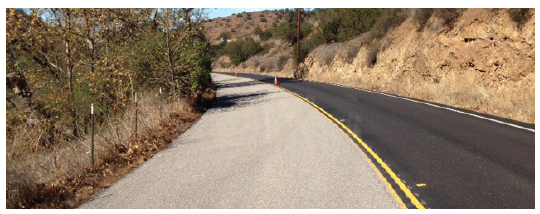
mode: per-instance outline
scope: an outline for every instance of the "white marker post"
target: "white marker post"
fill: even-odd
[[[162,89],[160,86],[159,91],[159,106],[160,104],[159,111],[160,111],[159,116],[161,119],[162,115]]]
[[[91,127],[92,131],[91,136],[91,163],[93,167],[95,162],[94,155],[94,111],[93,102],[91,105]]]
[[[138,140],[137,125],[137,115],[138,117],[137,112],[137,93],[135,93],[135,140],[136,140],[135,142],[139,141]]]

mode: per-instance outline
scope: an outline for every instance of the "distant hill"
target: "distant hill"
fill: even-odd
[[[212,44],[220,43],[219,35],[224,32],[230,32],[233,38],[239,38],[253,35],[255,30],[257,26],[264,30],[272,28],[280,24],[281,23],[285,22],[285,13],[282,11],[263,11],[259,12],[245,12],[237,14],[227,17],[211,19],[204,23],[205,30],[205,34]]]

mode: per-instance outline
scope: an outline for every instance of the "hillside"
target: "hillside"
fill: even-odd
[[[266,30],[274,27],[282,23],[285,19],[283,15],[285,13],[278,11],[263,11],[259,12],[245,12],[226,17],[211,19],[204,23],[205,31],[206,29],[205,35],[210,41],[213,44],[219,43],[220,41],[219,37],[221,33],[227,32],[231,33],[232,38],[237,38],[246,37],[254,34],[255,29],[259,26],[262,30]]]
[[[473,110],[529,123],[534,123],[535,43],[534,39],[535,11],[531,8],[529,16],[521,25],[511,18],[507,9],[466,9],[451,23],[435,15],[427,16],[425,26],[418,28],[418,22],[414,17],[416,10],[411,8],[406,18],[401,24],[385,33],[380,40],[370,40],[370,34],[366,33],[348,41],[323,44],[312,50],[298,66],[293,62],[291,49],[288,45],[276,46],[268,53],[257,55],[235,67],[227,64],[227,56],[221,56],[212,64],[215,71],[229,71],[236,70],[246,72],[275,71],[283,75],[336,83],[399,95]],[[274,66],[274,69],[261,68],[265,61],[275,62],[276,53],[287,55],[290,59],[285,66]],[[258,63],[252,63],[256,59]]]

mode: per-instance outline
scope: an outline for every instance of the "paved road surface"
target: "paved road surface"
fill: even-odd
[[[243,78],[237,78],[226,75],[212,74],[213,79],[218,83],[217,100],[213,108],[209,109],[200,120],[167,148],[79,208],[401,208],[394,195],[363,153],[358,148],[342,131],[306,103],[288,93],[269,85]]]
[[[351,88],[316,82],[280,78],[280,86],[296,93],[310,100],[340,120],[373,149],[405,183],[408,187],[427,208],[535,208],[535,152],[534,125],[526,124],[463,110],[467,113],[472,113],[488,118],[519,125],[527,129],[516,128],[507,124],[503,124],[444,109],[406,100]],[[249,77],[269,83],[274,83],[274,77],[251,74],[240,74],[241,77]],[[427,184],[422,189],[415,184]]]

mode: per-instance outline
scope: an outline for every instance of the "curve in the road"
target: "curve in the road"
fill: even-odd
[[[356,135],[369,145],[365,147],[359,143],[359,148],[366,153],[370,153],[364,148],[369,148],[384,161],[411,191],[419,200],[423,206],[430,208],[534,208],[535,165],[534,160],[534,124],[527,124],[467,110],[396,96],[333,84],[286,78],[280,78],[280,87],[294,92],[299,96],[315,104],[335,118],[334,123],[348,128],[340,128],[352,138]],[[246,77],[272,84],[276,78],[263,75],[242,73],[240,77]],[[394,188],[404,201],[410,201],[400,185],[392,182]],[[374,157],[370,157],[384,175],[389,181],[394,180]]]

